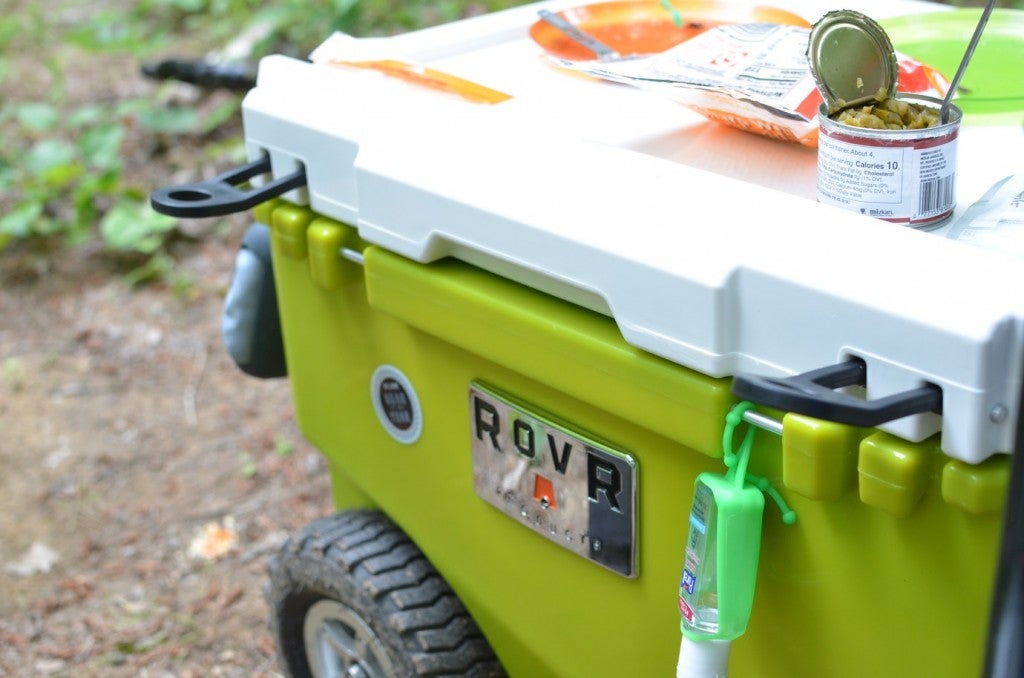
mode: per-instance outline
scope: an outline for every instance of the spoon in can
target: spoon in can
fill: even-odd
[[[963,75],[975,50],[995,4],[995,0],[988,0],[977,25],[956,73],[944,98],[939,113],[939,124],[946,124],[949,120],[949,107]]]

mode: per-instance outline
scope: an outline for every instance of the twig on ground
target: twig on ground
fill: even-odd
[[[197,372],[193,380],[185,387],[183,395],[183,404],[186,423],[190,428],[194,428],[198,426],[198,417],[196,403],[196,397],[204,375],[208,358],[208,352],[206,343],[202,341],[198,343],[198,351],[199,355]]]

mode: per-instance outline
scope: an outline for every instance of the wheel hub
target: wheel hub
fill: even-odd
[[[386,678],[395,674],[393,666],[382,642],[368,624],[350,608],[334,600],[322,599],[311,606],[305,617],[303,631],[306,653],[314,678]]]

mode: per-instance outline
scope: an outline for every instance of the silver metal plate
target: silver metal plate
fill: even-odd
[[[631,455],[604,445],[474,381],[469,388],[469,411],[475,489],[479,496],[511,518],[566,549],[629,578],[637,576],[637,514],[636,463]]]

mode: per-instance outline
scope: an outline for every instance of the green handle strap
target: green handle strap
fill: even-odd
[[[748,482],[764,492],[777,504],[782,514],[783,521],[788,525],[796,522],[796,514],[788,505],[778,490],[765,478],[748,473],[747,469],[752,451],[756,428],[749,424],[740,444],[738,452],[734,451],[733,446],[735,431],[743,421],[745,413],[755,408],[754,404],[748,401],[741,401],[726,416],[726,424],[723,431],[723,452],[724,462],[727,468],[726,478],[732,480],[739,489]]]

